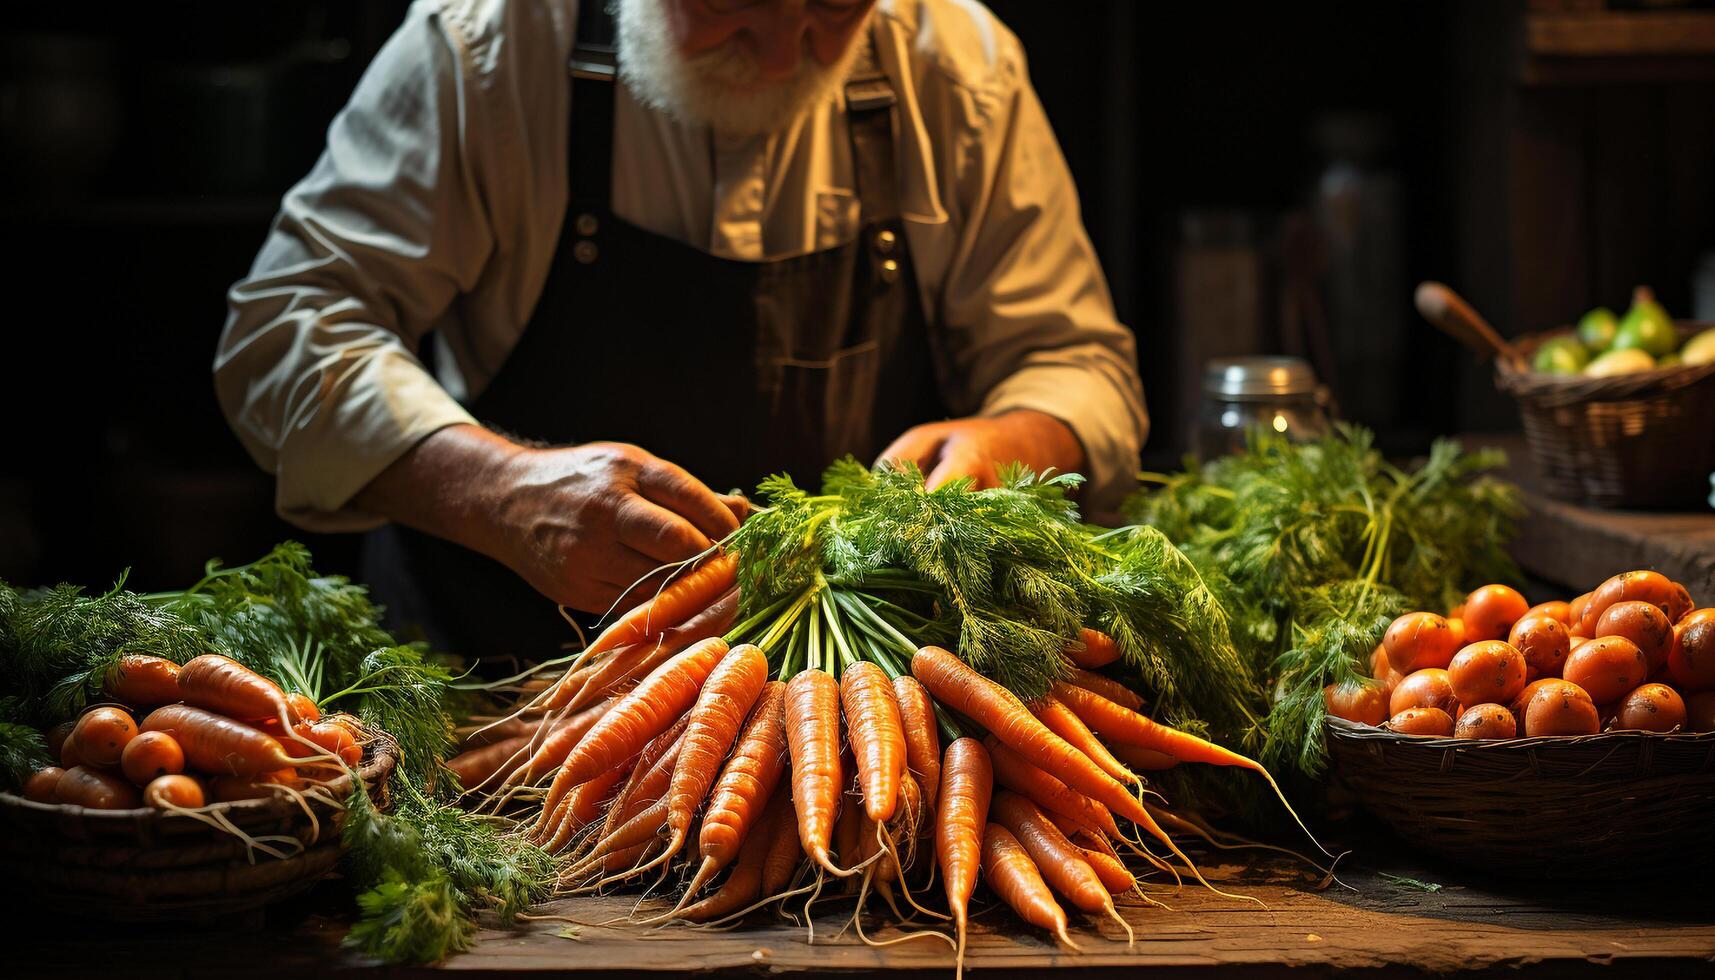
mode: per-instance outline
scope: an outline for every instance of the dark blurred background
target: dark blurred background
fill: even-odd
[[[1709,3],[1500,0],[1290,3],[991,0],[990,7],[1024,39],[1036,83],[1080,187],[1085,215],[1124,320],[1136,329],[1154,426],[1145,464],[1171,467],[1188,448],[1203,360],[1228,353],[1285,352],[1310,356],[1345,416],[1372,426],[1390,453],[1419,453],[1436,434],[1516,429],[1516,412],[1473,358],[1416,318],[1410,291],[1428,277],[1453,284],[1508,335],[1555,327],[1598,303],[1623,308],[1634,284],[1649,283],[1674,315],[1693,315],[1693,280],[1715,243],[1715,11]],[[208,375],[229,284],[244,274],[284,190],[314,162],[330,119],[407,6],[399,0],[271,0],[241,4],[26,5],[10,10],[0,42],[0,218],[8,248],[9,326],[0,394],[9,450],[0,459],[0,577],[24,584],[66,579],[94,584],[131,565],[135,587],[166,587],[191,581],[207,556],[246,560],[287,535],[307,540],[327,570],[355,569],[355,538],[304,535],[272,516],[272,487],[224,426]]]

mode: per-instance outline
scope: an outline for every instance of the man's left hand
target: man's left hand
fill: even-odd
[[[998,486],[997,466],[1017,461],[1039,472],[1051,468],[1060,471],[1082,471],[1086,464],[1083,448],[1073,431],[1065,423],[1048,414],[1031,410],[1019,410],[992,417],[972,417],[918,425],[900,436],[880,454],[878,461],[913,462],[925,473],[928,487],[933,488],[958,477],[973,477],[977,489]]]

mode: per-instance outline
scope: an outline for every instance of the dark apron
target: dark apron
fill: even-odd
[[[870,42],[845,89],[862,229],[854,241],[829,250],[772,262],[728,261],[615,218],[609,206],[615,85],[610,54],[582,42],[574,56],[570,132],[570,203],[550,275],[522,337],[492,381],[468,407],[479,421],[509,435],[552,444],[627,441],[682,466],[718,491],[751,489],[763,476],[786,470],[803,486],[815,487],[826,464],[849,453],[867,463],[905,428],[946,415],[935,381],[929,334],[899,213],[894,145],[896,99],[893,84],[877,67]],[[498,561],[393,523],[367,535],[363,571],[398,634],[467,656],[544,658],[575,637],[555,606]]]

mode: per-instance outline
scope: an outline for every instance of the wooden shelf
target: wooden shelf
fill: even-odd
[[[1648,82],[1699,81],[1715,78],[1715,10],[1637,11],[1577,11],[1530,12],[1524,17],[1522,81],[1531,85],[1596,84],[1611,82]]]

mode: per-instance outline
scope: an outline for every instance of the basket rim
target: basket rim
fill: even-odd
[[[1527,752],[1545,747],[1568,748],[1631,742],[1698,746],[1715,744],[1715,732],[1681,732],[1661,733],[1636,730],[1616,730],[1576,736],[1541,736],[1506,739],[1476,739],[1406,734],[1329,716],[1324,721],[1325,731],[1330,737],[1356,742],[1377,741],[1441,752],[1451,749],[1469,752],[1502,753]]]
[[[1497,386],[1514,395],[1547,394],[1584,400],[1628,399],[1638,397],[1659,386],[1671,389],[1691,384],[1715,374],[1715,363],[1654,367],[1648,370],[1603,378],[1592,378],[1581,374],[1563,375],[1541,373],[1530,369],[1528,363],[1514,364],[1504,357],[1496,357],[1495,364]],[[1569,324],[1551,329],[1522,334],[1510,341],[1524,359],[1544,343],[1558,337],[1576,335],[1576,328]],[[1698,333],[1715,328],[1715,321],[1678,319],[1673,322],[1683,341]]]
[[[127,809],[96,809],[73,804],[35,802],[9,791],[0,791],[0,807],[40,814],[62,814],[69,818],[110,822],[116,826],[143,819],[172,820],[189,820],[193,818],[147,806]],[[387,778],[398,765],[398,749],[390,737],[381,735],[374,738],[358,768],[346,771],[325,786],[332,792],[341,795],[349,790],[354,775],[368,785]],[[301,813],[300,807],[276,793],[269,798],[211,803],[196,809],[197,813],[219,813],[261,817]]]

